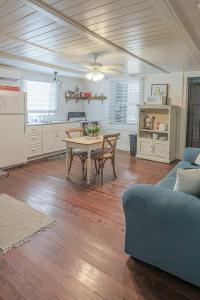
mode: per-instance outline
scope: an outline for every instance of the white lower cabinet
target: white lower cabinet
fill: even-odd
[[[65,144],[62,140],[65,138],[65,134],[61,133],[44,133],[43,136],[43,153],[47,153],[57,151],[66,149],[65,148]]]
[[[64,124],[54,124],[50,125],[42,126],[44,127],[43,132],[43,152],[46,153],[63,150],[65,149],[65,144],[62,140],[66,137],[65,131],[66,125]]]
[[[43,153],[54,152],[55,150],[55,140],[54,138],[55,134],[53,133],[43,133]]]
[[[65,134],[66,127],[66,123],[61,123],[63,124],[57,124],[39,125],[27,126],[26,131],[26,150],[27,158],[32,158],[43,155],[63,150],[65,150],[66,145],[63,141],[66,137],[66,132]]]
[[[140,140],[138,143],[139,148],[138,151],[140,152],[137,152],[141,155],[147,156],[151,156],[153,155],[152,148],[153,150],[152,146],[152,142],[147,140]]]
[[[27,158],[32,158],[30,157],[38,156],[42,154],[42,126],[38,126],[40,125],[36,126],[27,126],[26,129],[26,154]]]
[[[168,143],[164,142],[158,142],[160,141],[156,142],[158,141],[152,143],[153,145],[153,155],[156,157],[163,159],[167,159],[168,157]]]
[[[165,162],[169,162],[169,161],[168,142],[164,141],[156,141],[149,139],[140,139],[139,137],[137,147],[138,147],[137,152],[137,157],[140,158],[147,158],[151,160],[156,160]]]
[[[27,156],[28,158],[31,157],[37,156],[42,154],[42,145],[40,144],[32,144],[28,146],[27,149]]]
[[[57,149],[57,151],[60,150],[66,149],[66,143],[62,141],[65,139],[66,139],[66,134],[64,133],[56,133],[55,136],[55,142]]]

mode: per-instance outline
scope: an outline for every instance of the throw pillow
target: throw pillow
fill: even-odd
[[[187,193],[196,196],[200,197],[200,169],[178,169],[177,171],[177,175],[176,182],[174,187],[174,191],[177,191]]]

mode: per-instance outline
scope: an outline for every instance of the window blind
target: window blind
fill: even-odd
[[[112,123],[135,124],[137,123],[137,107],[136,105],[141,103],[143,95],[143,83],[142,79],[129,79],[127,80],[124,79],[120,80],[115,80],[111,81],[110,89],[110,101],[109,110],[110,120]]]
[[[44,82],[32,81],[28,80],[24,81],[24,88],[27,93],[27,111],[30,112],[52,112],[56,111],[57,107],[57,91],[53,84],[48,82]]]

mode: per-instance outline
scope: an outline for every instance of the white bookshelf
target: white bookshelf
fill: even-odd
[[[137,147],[137,157],[139,158],[168,163],[176,159],[176,149],[177,127],[179,114],[178,107],[170,105],[138,105],[138,114]],[[150,117],[154,117],[153,129],[145,129],[145,115]],[[157,125],[159,123],[167,123],[168,127],[166,131],[160,131]],[[153,139],[153,135],[155,132],[158,136],[158,139]],[[163,136],[165,140],[161,140]]]

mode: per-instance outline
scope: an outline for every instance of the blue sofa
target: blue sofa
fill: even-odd
[[[178,163],[175,168],[171,170],[169,174],[156,185],[144,184],[137,184],[129,188],[123,195],[123,204],[126,222],[125,251],[131,256],[168,272],[200,287],[200,198],[184,193],[172,191],[175,183],[177,168],[200,168],[192,164],[200,152],[200,148],[185,148],[183,156],[183,160]]]

